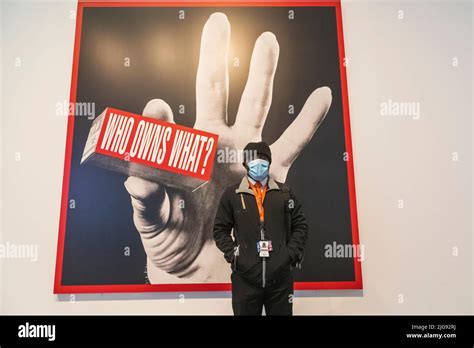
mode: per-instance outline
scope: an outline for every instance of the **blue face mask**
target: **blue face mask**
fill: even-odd
[[[248,163],[248,175],[253,179],[257,181],[261,181],[265,179],[268,175],[269,171],[269,162],[263,159],[256,159],[249,162]]]

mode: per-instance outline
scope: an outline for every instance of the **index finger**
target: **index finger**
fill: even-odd
[[[230,35],[230,24],[225,14],[217,12],[211,15],[204,26],[201,39],[200,55],[196,83],[196,122],[220,122],[225,123],[227,116],[228,84],[229,84],[228,67],[228,54]]]

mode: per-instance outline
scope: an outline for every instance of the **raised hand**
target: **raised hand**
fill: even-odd
[[[131,197],[134,214],[134,223],[141,236],[147,256],[148,277],[152,283],[205,282],[229,282],[230,267],[214,243],[212,236],[213,221],[221,193],[228,186],[239,181],[246,174],[240,161],[232,163],[220,163],[217,155],[211,181],[193,192],[182,191],[135,177],[128,177],[125,186]],[[272,100],[273,83],[279,55],[279,46],[274,33],[264,32],[256,41],[252,55],[248,79],[240,103],[235,124],[230,127],[227,122],[227,109],[229,84],[228,61],[228,52],[231,28],[226,15],[222,13],[215,13],[210,16],[203,29],[196,85],[196,122],[194,127],[219,135],[218,151],[226,150],[231,152],[241,150],[249,141],[261,141],[262,131]],[[311,139],[326,115],[332,100],[330,88],[322,87],[312,92],[298,116],[275,143],[271,144],[272,156],[271,174],[277,181],[285,182],[289,169],[302,150]],[[144,107],[143,115],[173,122],[173,111],[163,100],[153,99]]]

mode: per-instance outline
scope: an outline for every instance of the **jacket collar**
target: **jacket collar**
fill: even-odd
[[[237,193],[248,193],[252,195],[254,195],[253,189],[249,188],[249,185],[247,177],[247,176],[244,176],[239,186],[235,191]],[[270,175],[267,183],[268,187],[267,191],[274,190],[280,190],[280,188],[274,179],[273,179]]]

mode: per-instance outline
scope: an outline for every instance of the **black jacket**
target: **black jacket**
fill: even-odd
[[[273,250],[267,258],[258,257],[257,243],[261,238],[261,227],[259,215],[254,193],[248,184],[248,180],[245,176],[241,182],[226,189],[221,198],[214,222],[214,238],[218,248],[223,252],[226,260],[232,264],[232,269],[244,278],[253,283],[262,286],[270,284],[288,275],[294,265],[302,261],[304,248],[308,235],[308,227],[300,204],[291,190],[284,184],[277,183],[270,177],[268,181],[268,187],[264,201],[264,229],[265,239],[272,241]],[[233,229],[233,239],[231,235]]]

